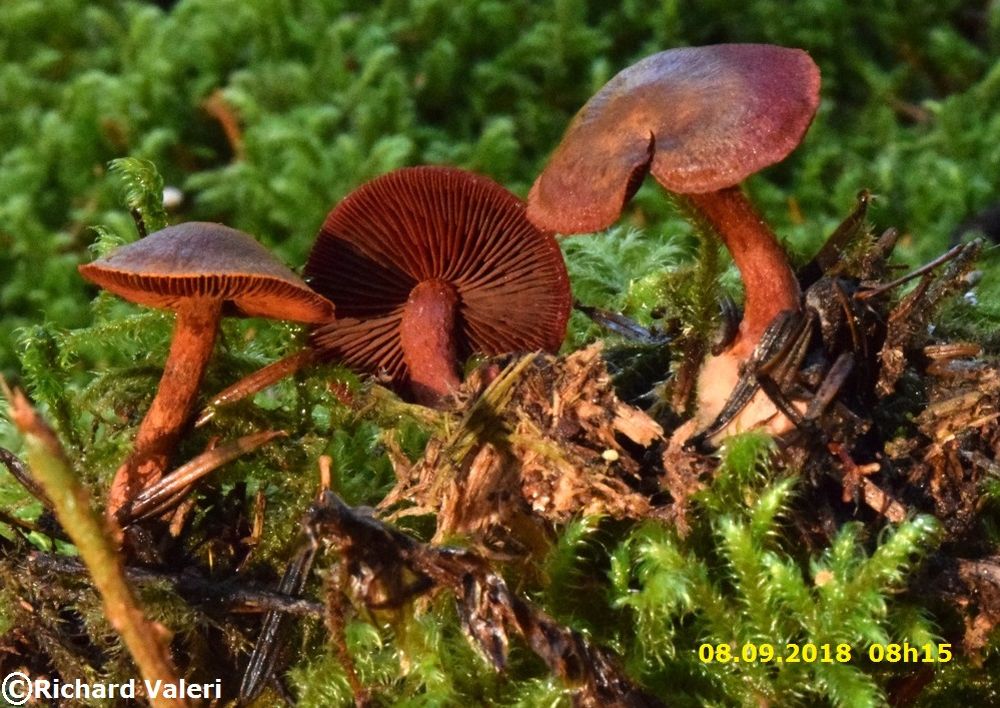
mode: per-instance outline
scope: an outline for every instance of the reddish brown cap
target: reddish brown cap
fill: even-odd
[[[783,159],[799,144],[818,107],[820,78],[817,66],[805,51],[769,45],[749,44],[726,44],[668,50],[649,57],[618,73],[580,109],[529,195],[528,217],[541,228],[570,234],[601,230],[614,222],[648,170],[668,190],[679,193],[706,193],[735,185],[750,175]]]
[[[315,324],[331,320],[335,314],[332,303],[312,290],[296,275],[249,235],[217,223],[190,222],[163,229],[91,263],[79,266],[79,270],[85,278],[127,300],[151,307],[177,309],[187,298],[220,298],[242,315],[283,319]]]
[[[474,352],[490,354],[541,349],[556,350],[562,341],[571,307],[570,285],[562,255],[554,239],[534,227],[525,216],[523,202],[490,179],[458,169],[426,166],[400,169],[366,183],[346,197],[328,215],[310,255],[305,272],[316,290],[337,302],[339,320],[314,329],[313,343],[325,356],[342,360],[358,370],[387,373],[396,382],[406,381],[407,373],[400,344],[399,327],[408,296],[417,283],[433,279],[449,282],[459,296],[456,337],[461,357]]]

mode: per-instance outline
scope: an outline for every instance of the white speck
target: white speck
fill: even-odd
[[[184,194],[179,188],[172,186],[165,186],[163,192],[162,202],[164,208],[168,210],[178,209],[184,201]]]

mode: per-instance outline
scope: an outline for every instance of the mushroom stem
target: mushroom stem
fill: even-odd
[[[729,251],[744,283],[745,301],[744,316],[731,350],[741,357],[749,355],[772,320],[783,310],[797,310],[800,306],[800,291],[798,282],[784,252],[772,231],[737,185],[717,191],[685,195],[688,199],[719,235]]]
[[[407,303],[404,307],[400,331],[401,345],[404,360],[409,370],[412,391],[417,402],[429,406],[435,406],[462,383],[456,372],[457,350],[455,336],[456,312],[459,300],[455,288],[443,280],[434,279],[421,282],[411,291]]]
[[[177,310],[173,338],[157,393],[137,432],[133,450],[117,471],[110,489],[106,513],[109,518],[114,518],[120,509],[144,488],[162,477],[184,425],[190,416],[205,369],[213,349],[222,309],[222,300],[215,298],[191,299]]]

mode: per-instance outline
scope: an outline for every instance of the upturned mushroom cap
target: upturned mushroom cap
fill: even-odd
[[[357,370],[386,374],[399,384],[408,378],[400,342],[400,323],[410,293],[418,283],[434,280],[451,284],[458,296],[456,335],[459,355],[557,349],[563,338],[572,303],[568,279],[561,253],[553,237],[538,230],[525,218],[523,202],[490,179],[458,169],[426,166],[400,169],[370,181],[351,193],[329,213],[304,269],[314,289],[337,302],[339,320],[313,329],[313,343],[324,357],[341,359]]]
[[[217,223],[189,222],[166,228],[116,250],[107,256],[79,267],[80,273],[89,280],[129,301],[157,308],[175,309],[187,298],[219,298],[238,313],[246,316],[282,319],[314,324],[331,320],[335,314],[332,303],[312,290],[250,235]]]
[[[723,44],[668,50],[646,58],[616,75],[580,109],[529,195],[528,217],[540,228],[566,233],[585,233],[599,230],[613,224],[648,170],[666,189],[678,193],[705,193],[736,185],[748,176],[785,158],[799,143],[819,106],[819,69],[804,50],[758,44]]]

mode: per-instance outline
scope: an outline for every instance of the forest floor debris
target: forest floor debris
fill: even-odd
[[[369,700],[341,636],[353,608],[373,612],[445,590],[455,596],[464,633],[491,665],[503,670],[514,634],[539,656],[552,675],[572,686],[577,705],[658,705],[624,673],[611,653],[556,620],[509,588],[498,569],[536,564],[551,549],[560,528],[580,517],[597,516],[624,523],[656,519],[686,536],[719,461],[707,440],[676,436],[677,416],[660,419],[620,398],[615,380],[629,380],[630,400],[643,399],[642,382],[609,344],[596,343],[562,356],[531,354],[487,360],[470,375],[449,413],[423,412],[375,386],[372,395],[351,395],[356,415],[391,420],[405,413],[433,434],[416,461],[404,455],[390,425],[384,433],[397,481],[375,510],[352,509],[331,494],[310,513],[306,534],[330,543],[338,561],[321,610],[357,702]],[[824,549],[844,523],[861,521],[872,539],[887,525],[931,513],[944,527],[944,540],[913,583],[922,583],[961,618],[963,651],[973,661],[990,647],[1000,619],[1000,560],[981,533],[983,488],[1000,481],[1000,362],[979,344],[938,335],[931,323],[949,299],[968,290],[976,245],[964,245],[901,279],[887,265],[896,233],[869,238],[856,212],[801,274],[809,314],[778,333],[774,351],[743,372],[747,391],[763,390],[792,424],[778,442],[776,462],[803,478],[786,529],[808,550]],[[239,576],[213,578],[182,554],[158,559],[159,567],[126,567],[125,576],[148,596],[150,587],[169,587],[170,602],[186,607],[185,653],[211,657],[216,670],[242,673],[245,685],[226,689],[249,699],[274,680],[294,615],[316,617],[321,609],[309,582],[315,544],[297,555],[274,590]],[[23,576],[26,541],[0,540],[4,585],[25,610],[0,640],[0,667],[22,668],[14,657],[32,655],[31,671],[71,677],[100,669],[109,646],[87,638],[92,619],[61,620],[60,607],[96,604],[82,581],[80,566],[34,551]],[[423,543],[389,525],[413,517],[434,517],[430,543]],[[240,539],[261,533],[263,510],[256,509],[252,526],[242,511],[229,535]],[[0,460],[32,491],[33,479],[19,458],[0,449]],[[21,535],[62,536],[41,521],[14,525]],[[634,331],[625,318],[612,318],[618,330]],[[661,383],[647,375],[645,398]],[[903,296],[894,293],[910,279],[918,282]],[[247,612],[266,615],[262,631]],[[250,442],[267,442],[274,433],[256,433]],[[256,640],[249,667],[241,658]],[[197,652],[187,644],[202,630]],[[172,529],[183,545],[183,525]],[[467,549],[444,546],[459,540]]]

